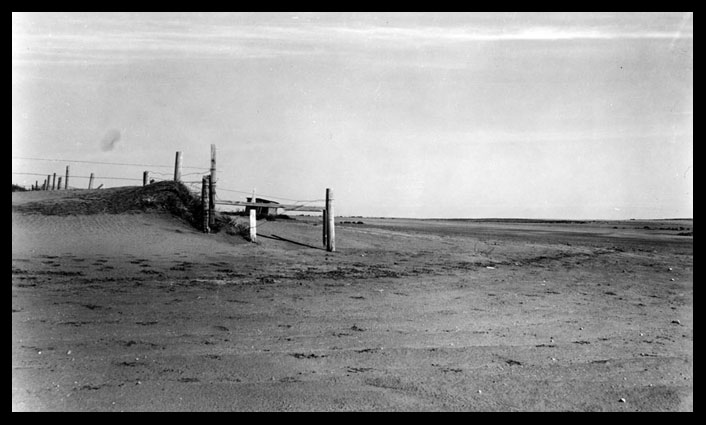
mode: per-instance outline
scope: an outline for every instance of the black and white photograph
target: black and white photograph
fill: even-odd
[[[693,412],[693,12],[12,12],[12,412]]]

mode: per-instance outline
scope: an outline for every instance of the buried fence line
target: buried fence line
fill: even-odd
[[[184,167],[182,151],[176,151],[173,173],[173,180],[180,182],[192,193],[198,196],[199,190],[192,185],[201,183],[201,199],[204,217],[203,226],[203,231],[208,234],[215,227],[216,211],[216,204],[244,207],[249,214],[250,223],[249,230],[250,241],[256,241],[257,233],[257,214],[259,208],[272,208],[290,211],[322,212],[323,243],[327,251],[335,252],[335,234],[333,204],[333,193],[330,188],[326,188],[326,195],[324,199],[309,200],[298,200],[268,195],[261,195],[280,200],[294,202],[294,204],[288,204],[266,201],[255,197],[254,190],[248,202],[224,200],[217,196],[216,190],[217,186],[216,148],[215,144],[211,144],[210,161],[210,168],[198,167]],[[142,186],[166,180],[152,175],[168,176],[168,174],[150,170],[143,170],[141,178],[96,176],[94,172],[90,172],[90,176],[70,175],[70,166],[67,164],[63,181],[64,190],[69,189],[69,177],[89,179],[88,189],[92,189],[95,179],[135,181],[142,181]],[[12,159],[20,159],[41,161],[86,163],[129,166],[139,166],[157,168],[168,168],[169,166],[149,164],[124,163],[95,161],[17,157]],[[52,175],[48,174],[41,187],[41,190],[56,190],[62,188],[62,176],[58,176],[54,173],[52,182]],[[199,181],[182,181],[185,176],[199,175],[203,178]],[[222,191],[251,194],[249,192],[219,187]],[[12,175],[31,175],[44,176],[44,174],[19,172],[13,172]],[[189,168],[202,171],[183,174],[181,170]],[[325,201],[325,206],[310,206],[311,203]],[[35,181],[32,190],[40,190],[39,182]],[[98,189],[102,188],[104,184],[99,184]]]
[[[150,170],[144,171],[141,179],[139,178],[112,176],[100,176],[93,172],[88,175],[74,175],[70,173],[71,169],[67,164],[63,178],[56,173],[46,174],[27,172],[12,172],[13,175],[38,176],[46,176],[41,185],[36,180],[34,184],[29,185],[30,190],[55,190],[80,189],[77,187],[69,184],[70,178],[88,179],[88,189],[93,189],[93,184],[96,179],[132,181],[138,181],[142,180],[143,186],[149,183],[164,179],[149,179],[151,174],[167,175],[168,174]],[[116,165],[140,165],[138,164],[113,163],[89,161],[80,161],[76,160],[70,162],[97,163]],[[180,172],[175,176],[179,177],[195,175],[203,175],[204,171],[181,174]],[[178,165],[175,169],[175,175],[179,168],[187,168],[205,170],[205,168],[199,167],[183,167],[180,160]],[[51,161],[60,161],[54,160],[35,158],[14,157],[12,158],[33,159]],[[102,183],[99,188],[103,187]]]
[[[114,180],[119,180],[140,181],[141,179],[136,178],[120,177],[104,176],[100,176],[96,177],[95,173],[90,173],[92,174],[88,176],[78,175],[72,175],[69,177],[74,178],[89,179],[89,183],[91,183],[91,179],[97,179],[95,178]],[[63,180],[61,175],[56,180],[56,172],[53,175],[57,184],[56,189],[65,189],[69,186],[65,184],[65,177]],[[21,175],[29,175],[44,176],[44,174],[37,173],[21,172],[12,172],[12,174]],[[43,185],[43,187],[47,187],[49,188],[44,190],[52,190],[53,185],[51,181],[52,179],[52,175],[47,175],[47,179],[49,182],[49,186]],[[62,179],[64,185],[58,185],[58,179]],[[72,186],[73,189],[77,187]]]
[[[48,174],[46,179],[40,187],[38,181],[31,185],[32,190],[56,190],[74,188],[76,187],[69,185],[70,177],[89,179],[88,189],[92,189],[94,178],[110,180],[142,181],[143,185],[156,181],[149,179],[150,173],[162,175],[167,174],[149,170],[145,170],[141,179],[136,178],[122,177],[96,176],[92,171],[90,176],[70,175],[70,166],[66,165],[65,173],[63,179],[58,179],[63,181],[63,185],[57,184],[57,173]],[[12,159],[25,160],[74,163],[97,164],[127,166],[135,167],[170,168],[170,166],[153,164],[146,164],[119,162],[96,161],[67,159],[57,159],[30,157],[12,156]],[[182,164],[183,156],[181,151],[177,151],[173,177],[175,181],[180,181],[183,176],[201,174],[210,169],[203,167],[187,167]],[[14,172],[11,174],[26,175],[39,175],[44,176],[44,174],[20,172]],[[182,174],[182,169],[203,170],[200,172],[195,172],[186,174]],[[102,183],[99,188],[103,187]]]
[[[132,166],[146,167],[165,168],[171,168],[174,166],[166,165],[145,164],[127,163],[110,162],[98,161],[76,160],[66,159],[56,159],[38,158],[28,157],[12,156],[12,159],[31,160],[44,161],[57,162],[80,163],[85,163],[98,164],[109,165]],[[210,170],[206,167],[182,167],[182,169],[189,169]]]

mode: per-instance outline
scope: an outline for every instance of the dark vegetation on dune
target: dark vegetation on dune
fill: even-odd
[[[13,206],[13,210],[20,212],[34,214],[65,216],[71,215],[114,214],[149,212],[166,212],[184,220],[196,228],[202,228],[203,215],[202,206],[200,198],[194,195],[181,182],[164,181],[141,187],[123,187],[95,190],[86,190],[76,191],[74,195],[68,198],[51,199],[33,202],[21,205]]]
[[[200,197],[190,192],[182,182],[163,181],[140,187],[120,187],[97,190],[82,190],[62,191],[62,193],[71,195],[35,201],[13,206],[13,211],[29,214],[36,214],[58,216],[68,216],[102,214],[168,213],[184,221],[196,229],[203,230],[203,209]],[[237,223],[230,218],[244,213],[216,213],[214,224],[210,226],[210,233],[225,232],[230,235],[240,235],[249,239],[249,227],[243,223]],[[268,220],[283,219],[293,219],[285,215],[278,215],[274,217],[262,217]]]

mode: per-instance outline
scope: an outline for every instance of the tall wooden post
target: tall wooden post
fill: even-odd
[[[38,180],[35,180],[35,190],[39,190]]]
[[[209,222],[209,198],[208,193],[210,176],[202,176],[202,187],[201,196],[203,219],[203,233],[210,233]]]
[[[65,184],[65,189],[68,189],[69,183],[69,167],[67,164],[66,168],[66,172],[64,186]]]
[[[211,160],[210,175],[209,198],[209,226],[212,227],[215,225],[215,212],[216,190],[217,177],[216,176],[216,148],[215,144],[211,144]]]
[[[56,173],[53,173],[52,182],[52,190],[55,190],[56,178]]]
[[[323,246],[326,247],[327,245],[327,212],[325,208],[322,212],[322,234]]]
[[[45,188],[45,190],[49,190],[50,184],[51,186],[51,175],[47,175],[46,183]]]
[[[62,177],[60,175],[58,178],[58,187],[61,188],[62,181]]]
[[[143,186],[146,186],[148,184],[149,178],[149,171],[144,171],[143,174]]]
[[[175,165],[174,177],[174,181],[180,181],[181,177],[182,159],[182,152],[177,150],[176,154]]]
[[[215,197],[213,192],[214,190],[214,186],[212,176],[208,175],[208,183],[209,187],[208,192],[208,222],[209,228],[213,228],[215,225]]]
[[[92,189],[93,185],[94,177],[94,173],[91,173],[89,178],[88,189]]]
[[[41,191],[42,190],[46,190],[46,179],[43,183]]]
[[[327,227],[327,251],[331,252],[335,252],[335,235],[334,220],[333,197],[333,193],[331,189],[327,187],[326,192],[326,205]]]
[[[256,242],[257,235],[256,228],[257,223],[256,219],[256,215],[257,213],[255,208],[254,208],[249,211],[249,233],[250,241],[252,242]]]

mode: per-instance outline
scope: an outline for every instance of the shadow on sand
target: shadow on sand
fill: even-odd
[[[283,241],[302,246],[314,249],[321,250],[325,250],[325,248],[313,246],[308,244],[303,243],[288,239],[281,237],[277,235],[267,235],[259,234],[258,237],[264,237],[264,238],[276,240]]]

